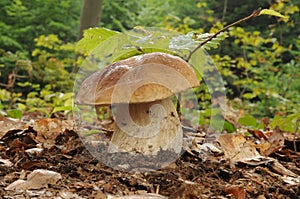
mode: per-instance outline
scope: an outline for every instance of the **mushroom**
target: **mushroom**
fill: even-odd
[[[175,94],[186,90],[190,88],[199,86],[199,82],[196,76],[194,69],[186,62],[179,57],[164,53],[155,52],[136,56],[116,62],[94,73],[85,79],[81,85],[75,100],[75,104],[81,104],[98,106],[101,105],[115,105],[115,110],[114,115],[115,119],[114,130],[108,149],[109,153],[123,152],[136,153],[141,153],[147,155],[155,155],[161,150],[167,150],[175,152],[177,154],[181,152],[183,134],[180,121],[171,97]]]

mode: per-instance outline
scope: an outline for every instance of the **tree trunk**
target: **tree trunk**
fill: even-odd
[[[78,40],[80,40],[83,36],[83,31],[91,27],[95,27],[99,26],[100,20],[101,19],[102,7],[103,0],[83,0],[83,3],[81,11],[80,22],[78,36]]]

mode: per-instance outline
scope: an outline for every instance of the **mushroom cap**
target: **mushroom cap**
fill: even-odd
[[[104,105],[122,103],[138,103],[149,102],[167,98],[173,95],[173,94],[181,92],[190,88],[199,86],[199,81],[193,68],[185,61],[179,57],[164,53],[156,52],[154,53],[144,54],[116,62],[108,66],[101,70],[94,73],[85,79],[81,85],[75,99],[75,104],[100,105]]]

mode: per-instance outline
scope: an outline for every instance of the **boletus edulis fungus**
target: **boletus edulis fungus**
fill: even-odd
[[[183,135],[180,121],[171,97],[176,94],[193,87],[197,87],[199,83],[194,70],[189,64],[179,57],[164,53],[154,52],[156,53],[143,54],[113,63],[101,70],[94,73],[85,79],[81,85],[75,100],[75,104],[82,104],[98,106],[101,105],[115,105],[114,117],[115,123],[114,132],[108,150],[109,153],[121,152],[140,153],[147,155],[154,155],[161,150],[168,150],[176,153],[180,153],[182,148],[182,139]]]

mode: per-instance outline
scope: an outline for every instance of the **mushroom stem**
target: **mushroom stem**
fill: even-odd
[[[108,152],[112,153],[119,152],[128,152],[133,153],[135,152],[150,155],[156,155],[159,150],[168,150],[177,153],[181,153],[183,135],[180,123],[176,110],[172,101],[169,97],[165,99],[151,102],[130,104],[119,104],[116,108],[115,129],[109,147]]]

